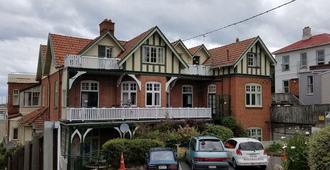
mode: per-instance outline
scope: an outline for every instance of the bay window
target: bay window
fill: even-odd
[[[123,82],[121,87],[122,91],[121,99],[122,101],[122,105],[125,106],[136,106],[137,86],[138,85],[134,82],[126,81],[127,82]]]
[[[149,107],[155,107],[153,106],[160,107],[161,105],[161,84],[157,82],[147,82],[146,85],[146,106]]]
[[[144,46],[142,47],[143,63],[160,64],[164,64],[165,49],[164,47],[148,46]]]
[[[245,87],[245,105],[248,107],[262,107],[262,89],[261,85],[257,84],[256,84],[250,83],[252,84],[247,84]]]

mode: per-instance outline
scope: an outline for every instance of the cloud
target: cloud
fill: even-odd
[[[48,32],[93,38],[98,35],[98,25],[104,18],[111,18],[116,24],[115,36],[122,40],[127,40],[152,27],[157,25],[171,41],[183,39],[221,27],[259,13],[288,1],[288,0],[271,1],[259,0],[250,1],[200,0],[188,0],[182,1],[164,0],[160,1],[150,0],[141,0],[137,1],[127,0],[69,0],[50,0],[46,1],[30,0],[0,0],[0,57],[2,61],[2,67],[0,67],[0,95],[4,95],[6,91],[6,84],[7,74],[11,72],[36,72],[36,66],[39,44],[46,43]],[[255,19],[214,33],[209,35],[185,42],[189,46],[194,46],[204,42],[209,49],[218,45],[232,43],[238,36],[241,40],[259,35],[271,51],[275,50],[301,38],[302,30],[304,26],[310,25],[314,34],[325,32],[329,32],[330,26],[328,15],[330,4],[329,0],[318,0],[308,1],[298,0],[291,4],[275,11]]]

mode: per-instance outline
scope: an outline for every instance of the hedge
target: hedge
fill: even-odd
[[[284,163],[284,169],[289,170],[309,170],[308,165],[307,155],[308,151],[307,144],[307,140],[305,136],[301,134],[296,134],[287,140],[287,145],[284,150],[287,155],[288,159]]]
[[[215,136],[222,140],[223,141],[227,140],[228,139],[233,137],[233,131],[230,129],[226,127],[218,125],[216,125],[208,124],[206,129],[203,133],[203,135],[210,135]]]
[[[156,140],[146,139],[112,139],[108,141],[102,146],[102,148],[103,152],[109,164],[110,164],[114,167],[119,167],[120,155],[122,151],[124,153],[125,161],[126,165],[131,166],[136,166],[145,164],[146,156],[146,152],[147,154],[150,149],[150,148],[157,147],[161,147],[165,145],[161,142]]]
[[[324,170],[328,167],[330,167],[330,125],[329,125],[322,129],[318,132],[313,134],[310,139],[308,145],[309,150],[308,155],[308,162],[311,169],[312,170]]]

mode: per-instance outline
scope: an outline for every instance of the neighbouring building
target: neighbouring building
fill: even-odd
[[[303,93],[305,96],[308,92],[306,88],[300,89],[301,85],[299,85],[302,81],[307,82],[304,80],[299,80],[299,73],[310,72],[311,66],[318,65],[328,64],[330,61],[330,34],[324,33],[316,35],[312,35],[310,26],[303,29],[303,34],[302,39],[278,50],[273,53],[276,56],[277,64],[275,68],[275,93],[290,93],[298,97],[300,96],[299,94]]]
[[[101,158],[100,150],[103,143],[108,140],[122,135],[119,126],[123,123],[127,123],[132,132],[137,123],[155,123],[167,119],[173,121],[185,119],[208,120],[226,115],[231,115],[246,129],[249,135],[260,140],[270,140],[271,74],[276,62],[259,36],[240,41],[239,39],[230,44],[212,49],[208,49],[203,45],[198,46],[188,49],[180,39],[171,43],[158,27],[153,27],[129,40],[118,40],[115,35],[115,24],[107,19],[99,24],[100,33],[98,37],[91,39],[54,34],[49,34],[47,44],[40,46],[40,51],[36,78],[37,83],[27,88],[20,89],[20,107],[24,108],[26,102],[38,108],[29,111],[28,116],[20,118],[19,125],[32,128],[43,126],[43,144],[48,153],[43,156],[43,169],[51,169],[57,166],[61,169],[73,169],[78,167],[95,165],[95,159]],[[31,102],[22,96],[26,93],[32,92]],[[42,117],[45,124],[37,124]]]
[[[5,104],[0,104],[0,130],[1,128],[0,133],[0,143],[4,141],[6,141],[7,133],[8,124],[7,123],[7,105]]]

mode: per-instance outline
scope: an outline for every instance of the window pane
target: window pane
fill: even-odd
[[[246,105],[251,105],[250,100],[250,94],[246,94]]]
[[[160,89],[160,84],[154,84],[154,91],[159,91]]]
[[[160,94],[159,93],[155,93],[155,105],[160,105]]]
[[[147,105],[152,105],[152,93],[147,93]]]
[[[131,103],[132,105],[136,105],[136,94],[137,93],[133,92],[131,94]]]
[[[252,98],[251,105],[256,105],[255,96],[255,94],[251,94],[251,100]]]
[[[123,104],[128,104],[129,100],[127,91],[126,93],[125,91],[123,94],[123,102],[122,100]]]

